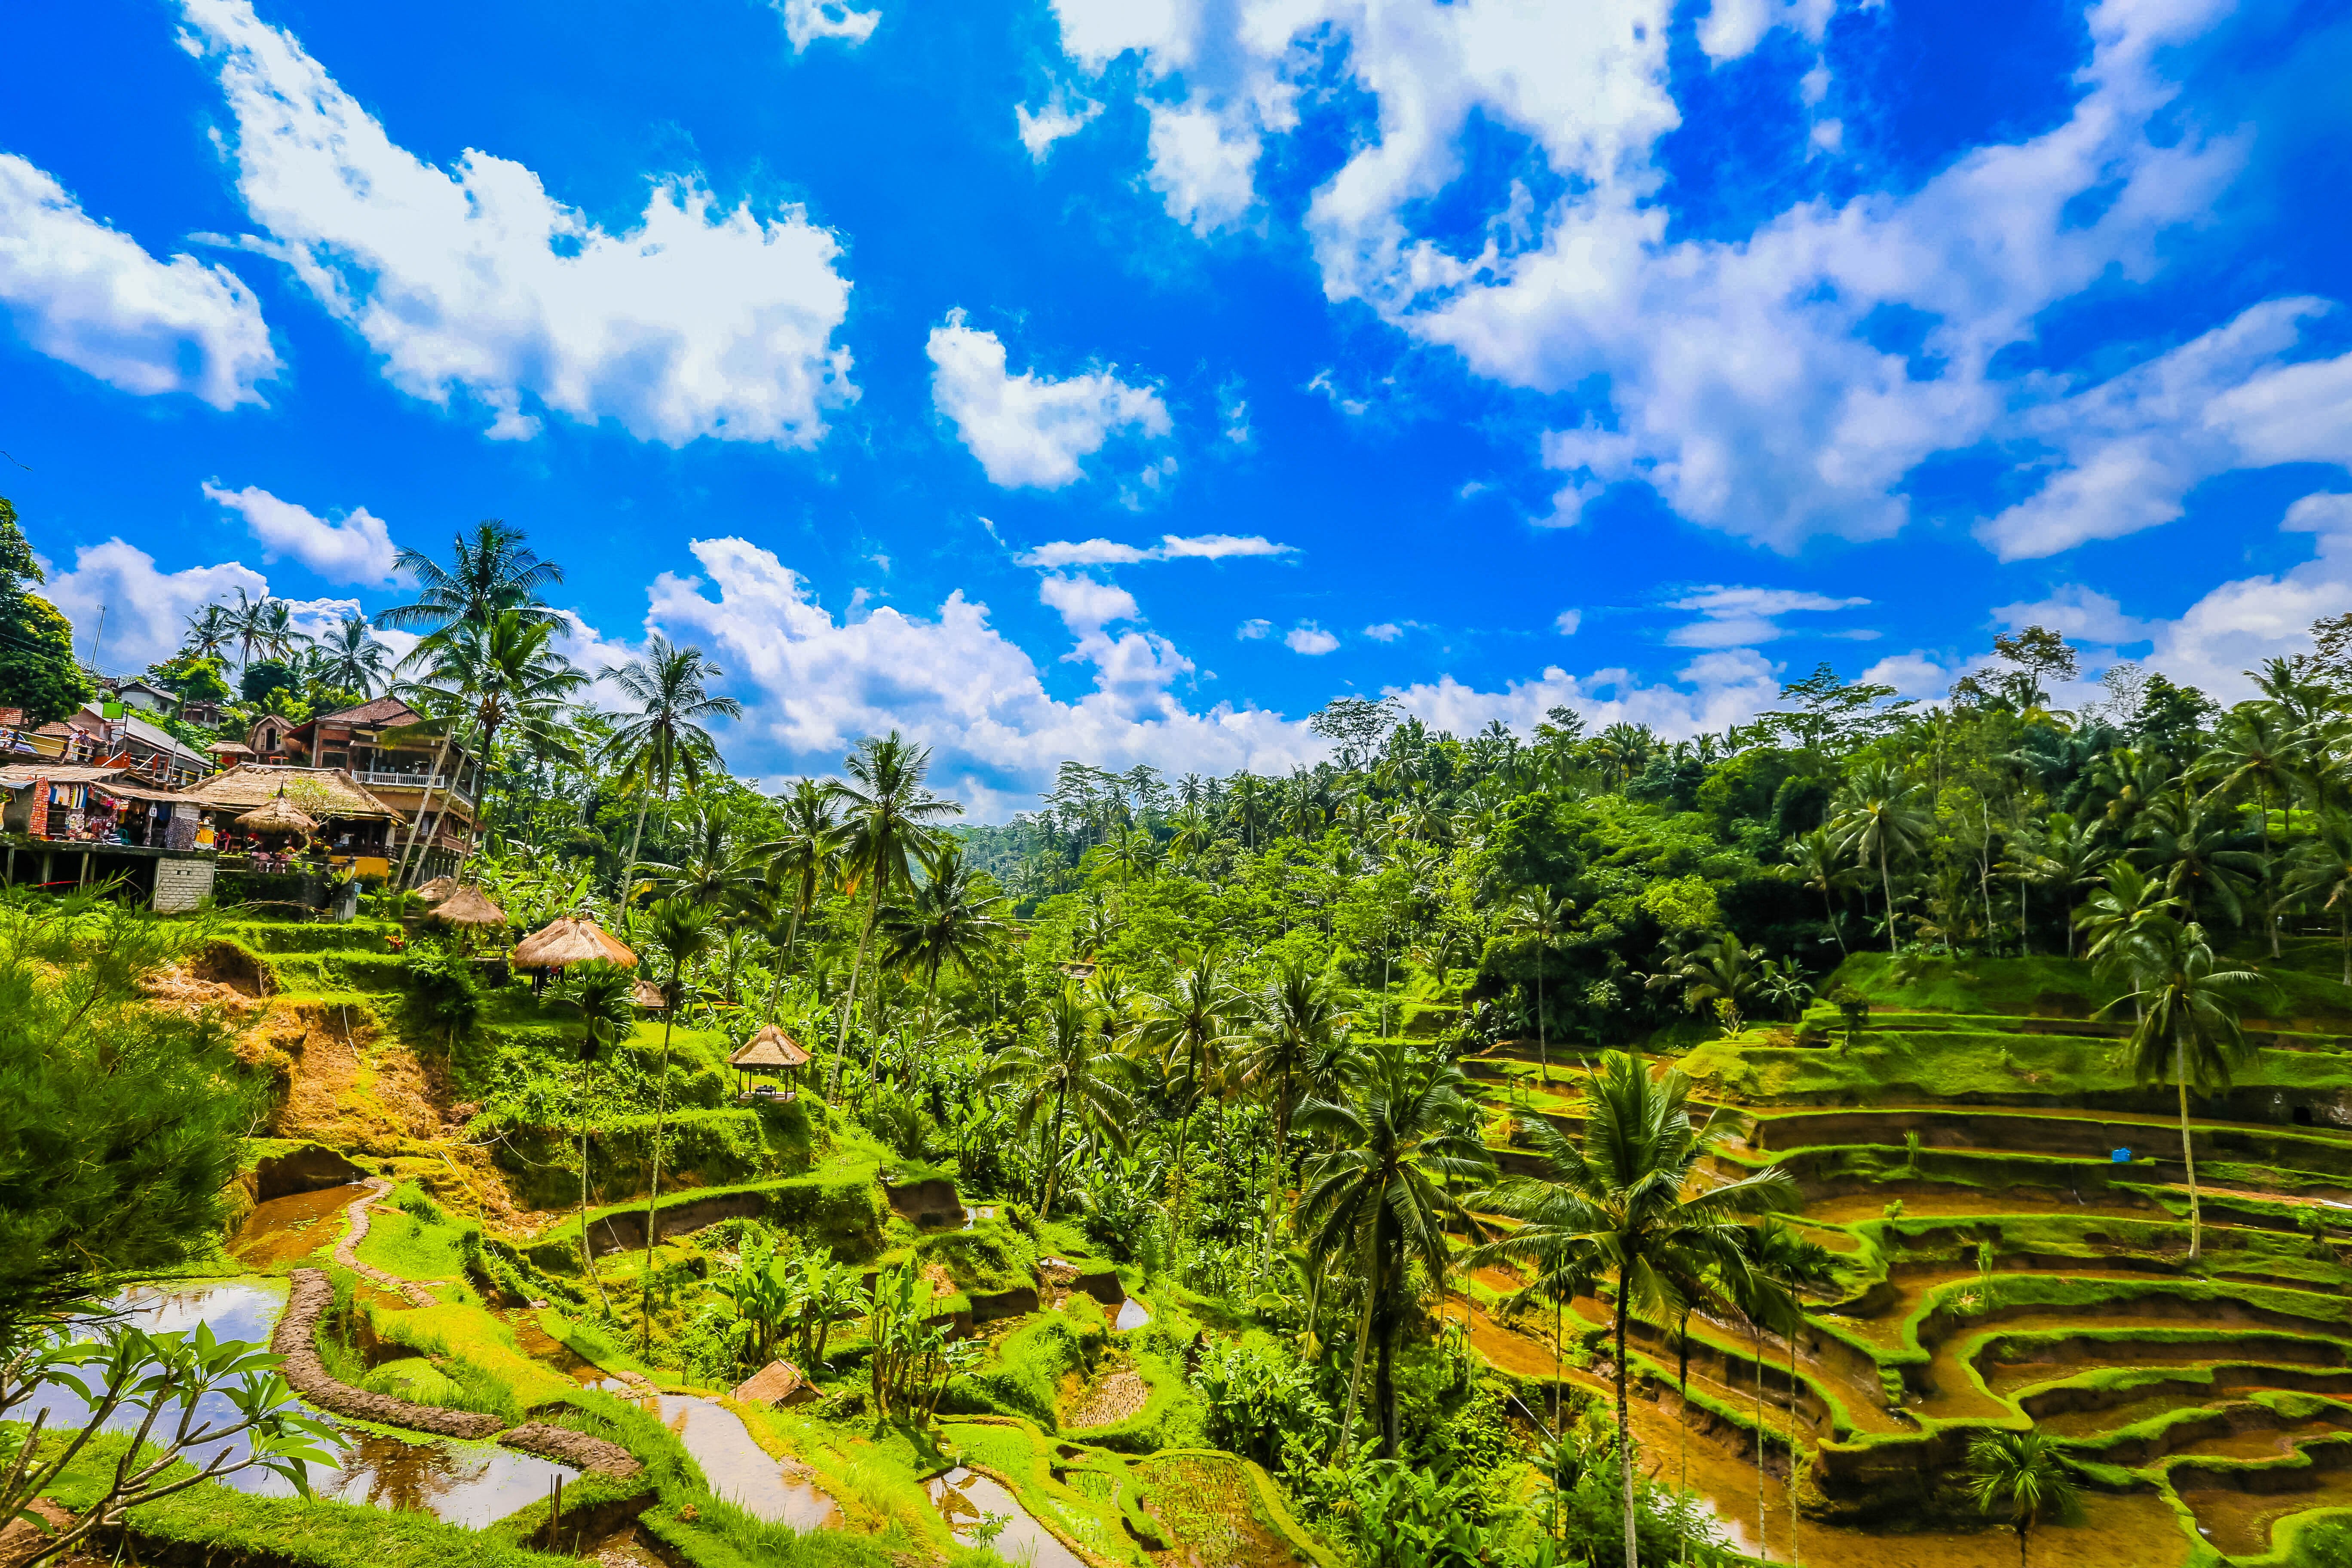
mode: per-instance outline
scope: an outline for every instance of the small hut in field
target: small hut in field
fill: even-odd
[[[457,888],[428,910],[425,918],[456,927],[469,936],[487,931],[502,928],[509,922],[507,913],[473,885],[465,885]]]
[[[559,918],[518,943],[509,960],[516,968],[538,971],[534,985],[543,984],[548,976],[579,963],[609,962],[635,969],[638,955],[583,914]]]
[[[667,1010],[668,1001],[661,988],[649,978],[639,976],[634,983],[632,1003],[642,1011],[658,1012]]]
[[[260,806],[235,817],[236,826],[267,837],[307,836],[316,831],[319,823],[288,800],[282,790]]]
[[[415,890],[417,897],[427,905],[436,904],[448,898],[457,890],[458,884],[453,877],[444,875],[427,881]]]
[[[787,1075],[810,1062],[809,1053],[772,1023],[766,1025],[729,1057],[729,1065],[739,1071],[745,1094],[753,1093],[751,1081],[753,1077],[771,1078]],[[791,1098],[793,1091],[787,1087],[784,1097]]]

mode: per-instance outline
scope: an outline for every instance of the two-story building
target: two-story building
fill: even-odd
[[[59,721],[43,726],[35,733],[64,742],[62,760],[120,765],[150,785],[176,789],[205,777],[215,770],[211,760],[157,725],[114,703],[118,710],[113,716],[87,706]]]
[[[275,760],[316,768],[341,768],[401,817],[403,836],[424,812],[425,879],[450,872],[472,847],[477,832],[482,786],[478,763],[465,748],[452,742],[444,752],[437,737],[423,732],[424,717],[398,699],[386,696],[289,728],[274,738]],[[259,728],[247,739],[258,759],[264,755]]]

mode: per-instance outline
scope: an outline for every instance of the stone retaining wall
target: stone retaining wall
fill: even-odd
[[[324,1270],[307,1268],[292,1271],[288,1305],[272,1335],[272,1350],[284,1359],[284,1373],[289,1385],[309,1403],[322,1410],[352,1418],[461,1438],[485,1439],[500,1430],[502,1424],[495,1415],[429,1406],[352,1387],[331,1377],[320,1358],[314,1340],[319,1321],[332,1305],[332,1287]]]

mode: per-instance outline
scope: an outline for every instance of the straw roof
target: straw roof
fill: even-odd
[[[186,790],[185,796],[205,810],[247,809],[264,805],[296,780],[310,780],[319,787],[322,816],[331,819],[394,819],[396,814],[356,782],[350,773],[344,769],[299,767],[242,763]]]
[[[428,911],[427,918],[464,926],[487,927],[505,925],[508,920],[506,912],[488,899],[476,886],[461,886]]]
[[[660,987],[649,979],[640,976],[635,983],[633,989],[633,1004],[640,1008],[654,1009],[667,1009],[668,1003]]]
[[[436,903],[449,897],[458,889],[454,877],[445,875],[431,879],[415,889],[417,896],[428,904]]]
[[[816,1397],[816,1392],[800,1370],[790,1362],[775,1360],[734,1389],[731,1397],[740,1402],[775,1405],[800,1403]]]
[[[560,917],[517,945],[511,957],[515,966],[528,968],[561,968],[583,962],[608,961],[634,968],[638,961],[635,953],[584,916]]]
[[[811,1060],[808,1053],[772,1023],[765,1026],[728,1058],[730,1066],[740,1069],[798,1068]]]
[[[279,794],[259,807],[242,814],[236,818],[236,825],[264,833],[309,833],[316,829],[319,824]]]

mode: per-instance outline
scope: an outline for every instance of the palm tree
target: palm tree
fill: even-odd
[[[1833,895],[1850,884],[1853,873],[1842,864],[1843,857],[1834,838],[1824,829],[1817,828],[1793,841],[1790,847],[1789,869],[1802,888],[1819,891],[1823,900],[1826,922],[1840,948],[1842,958],[1849,952],[1833,904]]]
[[[364,617],[350,614],[339,623],[319,651],[322,657],[319,672],[323,683],[368,697],[387,678],[386,662],[389,650],[373,637]]]
[[[2252,880],[2270,876],[2266,858],[2234,846],[2242,841],[2239,825],[2183,786],[2158,798],[2144,816],[2144,842],[2133,853],[2153,872],[2161,874],[2167,892],[2182,900],[2191,919],[2216,904],[2233,924],[2244,924],[2244,896]]]
[[[2189,1092],[2209,1095],[2228,1089],[2233,1068],[2252,1059],[2252,1053],[2240,1027],[2234,994],[2266,984],[2253,970],[2220,968],[2200,925],[2183,924],[2166,918],[2150,924],[2126,952],[2136,984],[2132,995],[2140,1016],[2126,1047],[2137,1080],[2144,1086],[2170,1080],[2177,1087],[2184,1169],[2189,1197],[2191,1235],[2189,1258],[2194,1265],[2201,1252],[2201,1220],[2189,1127]]]
[[[594,1285],[607,1318],[611,1310],[590,1252],[586,1217],[591,1186],[587,1078],[605,1042],[625,1037],[635,1027],[634,981],[628,969],[614,963],[600,961],[572,965],[552,993],[554,1000],[572,1007],[584,1026],[575,1100],[579,1121],[581,1191],[579,1204],[580,1242],[583,1272]]]
[[[2039,845],[2027,845],[2019,858],[2023,881],[2045,889],[2058,897],[2065,914],[2068,958],[2074,957],[2074,910],[2081,892],[2100,883],[2105,855],[2095,826],[2076,824],[2071,816],[2060,812],[2049,820]]]
[[[1549,1085],[1548,1038],[1544,1007],[1544,960],[1550,944],[1568,931],[1574,914],[1571,904],[1556,897],[1549,887],[1538,886],[1522,890],[1505,913],[1502,925],[1507,932],[1533,938],[1537,949],[1537,1021],[1538,1026],[1539,1073],[1542,1083]]]
[[[1040,1127],[1042,1175],[1039,1219],[1050,1218],[1063,1160],[1066,1119],[1075,1111],[1082,1124],[1121,1151],[1128,1148],[1133,1105],[1117,1080],[1129,1066],[1104,1037],[1097,1016],[1079,989],[1066,984],[1043,1016],[1041,1037],[1019,1041],[996,1054],[980,1080],[986,1088],[1009,1083],[1019,1086],[1012,1129],[1017,1136]]]
[[[1714,1004],[1724,1018],[1727,1033],[1737,1030],[1746,1002],[1757,993],[1767,975],[1754,951],[1742,944],[1736,933],[1727,932],[1710,938],[1690,952],[1677,956],[1656,978],[1669,985],[1683,985],[1685,1005],[1695,1012]]]
[[[734,698],[710,695],[707,686],[722,673],[698,647],[677,647],[657,633],[648,637],[645,656],[602,672],[602,678],[614,680],[635,706],[608,742],[608,754],[621,760],[623,774],[638,790],[640,801],[621,885],[625,898],[637,864],[651,786],[657,783],[666,814],[674,775],[682,772],[690,785],[699,783],[703,761],[717,750],[703,723],[717,717],[740,718],[743,709]]]
[[[1312,1058],[1341,1031],[1344,1022],[1339,998],[1329,981],[1299,959],[1287,961],[1254,1003],[1254,1026],[1235,1065],[1242,1083],[1265,1095],[1274,1111],[1276,1156],[1268,1196],[1266,1242],[1271,1249],[1287,1159],[1288,1138],[1303,1072]]]
[[[1831,830],[1838,837],[1841,849],[1864,864],[1874,861],[1880,872],[1890,955],[1898,950],[1891,882],[1892,861],[1914,858],[1924,845],[1930,825],[1928,815],[1919,805],[1920,785],[1903,781],[1893,767],[1879,763],[1849,779]]]
[[[1710,1272],[1735,1279],[1747,1268],[1738,1241],[1751,1216],[1792,1206],[1797,1190],[1790,1176],[1776,1165],[1724,1185],[1701,1188],[1696,1173],[1733,1131],[1734,1120],[1719,1110],[1696,1128],[1690,1119],[1690,1079],[1677,1068],[1652,1076],[1628,1053],[1609,1052],[1586,1089],[1587,1117],[1581,1139],[1572,1141],[1541,1119],[1528,1127],[1545,1173],[1510,1178],[1477,1200],[1480,1209],[1525,1222],[1510,1234],[1469,1252],[1465,1264],[1509,1258],[1552,1269],[1580,1258],[1592,1273],[1614,1278],[1615,1394],[1626,1564],[1636,1568],[1634,1453],[1629,1414],[1627,1324],[1636,1306],[1661,1319],[1673,1316]]]
[[[791,917],[786,946],[786,963],[796,947],[799,928],[812,911],[820,885],[833,879],[837,867],[842,828],[835,810],[836,794],[819,779],[801,778],[781,800],[785,828],[782,837],[759,847],[756,852],[769,856],[769,879],[773,885],[792,884]]]
[[[2037,1427],[2023,1432],[1991,1432],[1973,1439],[1969,1449],[1968,1478],[1979,1510],[1987,1515],[2006,1512],[2017,1537],[2021,1568],[2028,1563],[2029,1530],[2043,1517],[2066,1513],[2076,1505],[2079,1489],[2055,1448]]]
[[[1131,1047],[1138,1057],[1154,1065],[1161,1081],[1182,1105],[1174,1160],[1173,1234],[1181,1237],[1190,1122],[1203,1093],[1223,1079],[1225,1052],[1240,1038],[1235,1025],[1246,1013],[1247,1002],[1232,984],[1213,954],[1203,952],[1177,974],[1168,990],[1144,998],[1142,1016],[1132,1031]]]
[[[2275,792],[2286,805],[2291,831],[2293,799],[2290,784],[2297,760],[2293,734],[2260,704],[2244,704],[2228,716],[2199,765],[2200,771],[2219,776],[2204,797],[2208,802],[2250,786],[2259,819],[2263,882],[2268,892],[2266,920],[2271,958],[2279,958],[2277,868],[2273,863],[2269,801]]]
[[[1118,869],[1122,887],[1129,885],[1137,875],[1149,878],[1157,861],[1155,846],[1149,831],[1129,823],[1122,823],[1114,829],[1106,845],[1106,853],[1109,863]]]
[[[266,649],[273,627],[268,607],[274,603],[267,595],[257,600],[251,597],[243,587],[236,589],[237,602],[234,606],[224,606],[221,628],[238,647],[240,674],[249,666],[255,647],[260,646]]]
[[[833,797],[845,807],[841,858],[844,890],[853,896],[862,890],[867,893],[867,909],[841,1010],[833,1089],[838,1091],[861,967],[865,964],[883,904],[893,890],[912,881],[912,865],[937,853],[941,819],[961,814],[961,805],[930,794],[925,786],[930,752],[908,742],[894,731],[884,738],[865,737],[844,764],[851,781],[832,784]],[[877,1056],[880,1037],[874,1037]]]
[[[1768,1326],[1783,1332],[1788,1352],[1789,1403],[1786,1438],[1789,1459],[1787,1489],[1790,1516],[1790,1562],[1800,1563],[1796,1491],[1801,1451],[1796,1430],[1799,1384],[1797,1368],[1799,1340],[1806,1322],[1801,1292],[1808,1288],[1826,1286],[1835,1281],[1836,1258],[1827,1248],[1769,1215],[1744,1235],[1747,1268],[1732,1292],[1734,1302],[1748,1320],[1757,1345],[1756,1418],[1758,1439],[1759,1549],[1765,1538],[1762,1455],[1764,1429],[1760,1333]]]
[[[2287,889],[2292,896],[2320,900],[2322,910],[2334,910],[2338,916],[2344,984],[2352,985],[2352,816],[2332,810],[2320,815],[2314,836],[2297,847],[2292,857],[2293,879]]]
[[[1332,1146],[1310,1166],[1297,1216],[1313,1251],[1328,1257],[1352,1251],[1367,1285],[1335,1463],[1345,1465],[1369,1347],[1378,1343],[1373,1398],[1381,1415],[1382,1456],[1395,1458],[1398,1430],[1393,1355],[1395,1339],[1414,1295],[1411,1272],[1417,1264],[1427,1285],[1441,1288],[1451,1261],[1444,1222],[1454,1217],[1476,1239],[1483,1232],[1444,1184],[1491,1177],[1496,1166],[1476,1134],[1477,1114],[1460,1068],[1440,1056],[1416,1056],[1403,1040],[1388,1040],[1351,1064],[1343,1098],[1310,1100],[1300,1113],[1301,1129],[1330,1138]]]
[[[588,678],[549,647],[557,623],[526,618],[516,609],[499,610],[486,624],[457,623],[429,652],[423,680],[467,695],[471,727],[484,770],[490,766],[499,732],[512,723],[550,719]],[[418,815],[420,822],[430,809],[436,776],[428,776]]]
[[[395,628],[427,627],[429,642],[457,625],[484,626],[500,611],[514,610],[528,622],[560,618],[541,596],[544,587],[562,583],[562,568],[538,558],[523,542],[525,533],[497,520],[483,520],[471,533],[456,534],[447,567],[414,548],[404,548],[395,558],[395,570],[410,576],[418,585],[414,601],[379,612],[377,625]]]
[[[219,658],[236,639],[236,631],[229,611],[219,603],[206,605],[188,617],[182,652],[196,658]]]
[[[654,904],[647,912],[651,943],[667,962],[667,972],[662,984],[665,1000],[661,1063],[656,1083],[656,1115],[646,1229],[646,1258],[641,1278],[641,1354],[650,1353],[650,1289],[658,1216],[657,1205],[664,1149],[667,1080],[673,1021],[686,997],[686,970],[709,947],[713,934],[709,911],[689,900],[671,897]]]
[[[974,976],[982,960],[1003,933],[1006,924],[994,913],[1003,899],[987,889],[984,875],[965,863],[960,845],[945,839],[933,856],[927,877],[906,902],[885,910],[878,929],[885,942],[883,962],[893,966],[918,969],[925,974],[926,1031],[936,999],[937,982],[943,964]]]
[[[1262,781],[1245,771],[1234,777],[1229,793],[1229,818],[1241,828],[1244,850],[1255,848],[1255,830],[1262,808],[1261,793]]]

